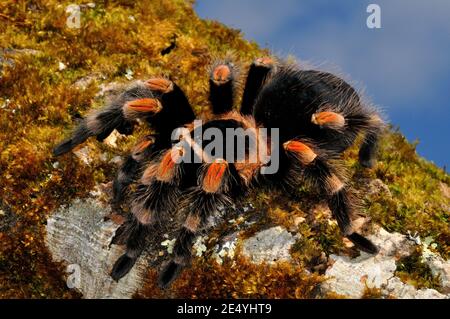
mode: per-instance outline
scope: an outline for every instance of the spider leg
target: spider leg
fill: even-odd
[[[105,139],[114,129],[118,129],[120,133],[131,134],[136,123],[137,114],[154,114],[159,111],[161,106],[150,89],[144,83],[140,82],[128,89],[118,96],[113,98],[105,108],[98,110],[91,111],[82,121],[79,126],[75,129],[70,138],[66,139],[54,148],[53,152],[54,156],[58,156],[68,152],[73,148],[82,143],[92,136],[96,136],[99,141]]]
[[[384,124],[379,115],[373,110],[363,107],[358,100],[356,103],[357,107],[354,106],[339,110],[339,107],[334,107],[330,104],[326,104],[311,116],[311,122],[323,129],[336,133],[336,136],[340,136],[343,132],[342,139],[348,139],[348,146],[352,143],[354,139],[359,132],[363,132],[365,136],[359,152],[359,160],[362,166],[369,168],[375,166],[377,147],[379,136],[384,126]]]
[[[213,163],[205,164],[204,169],[199,177],[199,185],[187,195],[185,204],[183,205],[185,211],[189,212],[176,239],[173,252],[174,256],[165,266],[160,273],[159,278],[159,283],[160,287],[164,288],[168,287],[184,268],[189,264],[191,257],[191,250],[194,240],[198,234],[199,230],[207,223],[208,217],[212,215],[220,205],[231,205],[231,199],[228,194],[228,185],[230,173],[228,163],[221,159],[216,159]]]
[[[124,162],[120,167],[116,176],[113,182],[113,189],[112,204],[118,207],[123,200],[127,189],[129,185],[135,181],[143,163],[145,162],[145,160],[151,157],[155,151],[155,138],[151,135],[149,135],[144,137],[141,141],[136,144],[132,151],[131,155],[127,156]]]
[[[125,229],[123,230],[126,234],[121,236],[126,236],[126,253],[119,257],[119,258],[114,265],[111,272],[111,276],[113,280],[117,281],[124,276],[131,270],[135,263],[137,259],[141,254],[145,247],[146,236],[150,230],[150,225],[144,225],[132,216],[125,226],[124,225]]]
[[[162,105],[162,110],[150,119],[150,123],[153,128],[157,132],[158,136],[155,142],[155,147],[160,150],[171,147],[171,136],[174,130],[182,126],[191,122],[195,119],[195,114],[183,90],[174,82],[167,79],[159,78],[155,78],[147,81],[146,84],[151,90],[159,92],[159,99]]]
[[[370,168],[374,166],[376,161],[376,155],[378,148],[378,140],[384,126],[383,122],[378,115],[374,114],[369,117],[369,119],[367,122],[367,130],[363,142],[359,151],[359,158],[360,164],[364,167]]]
[[[113,204],[118,205],[123,199],[124,191],[135,179],[140,171],[143,162],[157,152],[170,146],[171,144],[171,137],[173,130],[191,121],[196,117],[183,91],[173,82],[167,79],[161,78],[154,78],[145,82],[146,86],[152,90],[152,92],[157,92],[163,108],[161,111],[152,118],[152,125],[158,133],[157,137],[148,135],[134,147],[132,153],[124,162],[120,168],[113,184]]]
[[[212,66],[210,74],[209,85],[210,87],[209,100],[212,106],[213,114],[222,114],[227,112],[231,110],[233,106],[234,101],[234,97],[236,70],[235,66],[232,62],[227,60],[223,62],[217,62]]]
[[[166,79],[158,78],[154,78],[145,82],[139,81],[131,87],[112,99],[108,105],[103,109],[91,111],[82,121],[80,125],[75,129],[70,138],[66,139],[55,147],[53,151],[54,156],[58,156],[66,153],[92,136],[96,136],[98,141],[102,141],[115,129],[124,134],[131,134],[138,119],[143,120],[151,124],[160,135],[161,143],[166,143],[170,142],[170,134],[172,130],[184,124],[192,121],[195,116],[184,94],[176,84]]]
[[[178,185],[180,174],[180,168],[176,161],[181,155],[181,148],[176,146],[166,151],[157,159],[151,162],[145,170],[137,187],[131,207],[131,211],[133,215],[133,221],[126,243],[127,248],[125,253],[116,262],[110,275],[116,280],[120,279],[129,272],[145,247],[145,236],[147,231],[160,224],[164,218],[166,213],[175,211],[177,207],[177,199],[180,195]]]
[[[342,129],[345,125],[346,122],[344,116],[338,113],[329,111],[325,111],[321,112],[318,112],[313,114],[311,120],[311,122],[323,128],[326,128],[338,130]]]
[[[291,167],[287,177],[289,184],[294,185],[302,176],[311,182],[322,191],[327,194],[328,203],[333,215],[336,219],[339,227],[344,235],[353,242],[358,249],[373,254],[378,253],[378,248],[370,241],[354,231],[352,226],[351,217],[354,209],[352,199],[348,189],[337,171],[327,158],[326,154],[318,154],[310,143],[298,140],[290,140],[283,144],[286,154],[291,160]]]
[[[268,57],[262,57],[254,60],[250,67],[247,77],[245,85],[244,90],[240,112],[245,115],[253,115],[253,106],[255,102],[261,88],[270,71],[275,68],[275,62],[272,58]]]

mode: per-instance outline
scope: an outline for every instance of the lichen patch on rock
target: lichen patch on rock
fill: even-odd
[[[291,261],[290,250],[291,246],[295,243],[295,237],[279,225],[259,232],[251,238],[244,240],[243,245],[243,255],[249,257],[252,262],[259,263],[265,262],[270,263],[281,261]]]

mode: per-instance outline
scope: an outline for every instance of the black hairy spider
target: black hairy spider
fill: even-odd
[[[194,123],[195,115],[183,91],[171,80],[164,78],[153,78],[145,82],[139,82],[114,98],[106,108],[91,112],[74,131],[71,137],[54,148],[55,157],[65,153],[94,135],[101,142],[115,129],[122,134],[131,134],[138,119],[146,121],[157,134],[148,136],[138,143],[122,165],[113,184],[113,205],[120,205],[130,184],[137,181],[136,189],[130,196],[129,206],[132,213],[126,231],[126,252],[117,260],[110,275],[117,281],[128,273],[145,247],[146,234],[168,220],[170,213],[182,214],[184,221],[178,232],[171,261],[160,271],[159,285],[166,288],[190,262],[192,242],[218,207],[231,205],[251,187],[270,184],[294,192],[304,181],[312,183],[325,196],[343,234],[361,250],[374,254],[378,252],[377,246],[353,230],[351,217],[356,207],[350,189],[345,183],[340,156],[354,141],[359,133],[365,134],[358,158],[363,167],[374,166],[377,140],[384,123],[375,110],[362,103],[358,94],[347,82],[332,74],[314,70],[306,70],[271,57],[263,57],[255,60],[251,65],[246,79],[240,112],[233,110],[237,71],[230,59],[218,62],[211,67],[209,100],[212,106],[213,117],[202,125],[203,130],[213,128],[225,134],[229,128],[249,130],[248,140],[254,141],[253,147],[245,144],[242,155],[225,160],[223,156],[203,154],[212,140],[198,135]],[[269,158],[276,151],[279,155],[279,168],[272,174],[261,174],[266,162],[247,160],[261,147],[271,151]],[[172,131],[183,126],[186,131],[175,141],[184,143],[182,147],[172,141]],[[274,134],[256,134],[263,128],[279,128],[276,142]],[[226,138],[221,145],[226,151],[239,149]],[[179,161],[188,153],[201,159],[196,162]]]

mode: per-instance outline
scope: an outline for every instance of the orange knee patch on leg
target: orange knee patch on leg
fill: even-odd
[[[283,146],[286,151],[294,154],[300,160],[302,164],[308,164],[312,162],[317,156],[317,154],[307,145],[301,142],[297,141],[289,141],[285,143],[284,142]]]
[[[154,140],[152,139],[145,139],[134,146],[133,151],[133,155],[137,155],[141,154],[144,150],[152,144],[154,143]]]
[[[264,66],[269,67],[273,65],[274,64],[274,60],[270,57],[266,57],[268,56],[264,57],[261,57],[257,58],[254,62],[255,65],[260,66]]]
[[[183,148],[179,147],[175,147],[166,152],[166,153],[163,157],[160,163],[156,174],[156,178],[160,181],[168,182],[174,178],[176,170],[176,166],[179,162],[180,159],[183,155]]]
[[[137,117],[143,113],[157,113],[162,110],[162,106],[158,99],[150,98],[144,98],[142,99],[138,99],[130,101],[125,104],[123,109],[125,117],[129,119],[133,119]]]
[[[225,174],[228,168],[228,164],[225,160],[221,159],[217,159],[211,164],[209,166],[207,170],[203,179],[202,187],[205,192],[210,193],[214,193],[218,191],[222,184],[225,176]]]
[[[328,112],[322,112],[316,113],[312,115],[311,122],[317,125],[333,128],[337,129],[340,128],[344,127],[345,123],[345,118],[340,114],[334,112],[330,112],[326,111]]]
[[[145,84],[153,91],[157,91],[163,93],[167,93],[172,91],[173,89],[173,82],[167,79],[161,78],[154,78],[146,81]]]
[[[218,65],[213,71],[213,72],[212,76],[214,81],[218,84],[221,84],[228,81],[230,78],[231,73],[231,69],[226,65]]]

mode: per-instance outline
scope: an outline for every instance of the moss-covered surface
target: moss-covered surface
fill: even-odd
[[[414,286],[418,288],[428,288],[435,289],[439,291],[442,288],[439,281],[439,278],[433,276],[430,268],[423,262],[422,257],[422,252],[420,248],[417,248],[411,255],[400,259],[397,264],[396,276],[400,278],[403,282]]]
[[[206,68],[214,57],[232,53],[238,63],[247,64],[255,57],[267,53],[255,44],[243,40],[241,34],[218,23],[199,19],[192,10],[192,3],[184,1],[119,1],[97,2],[94,8],[82,6],[81,29],[71,29],[66,26],[66,8],[72,1],[19,1],[5,0],[0,3],[0,57],[2,62],[0,78],[0,195],[2,212],[11,211],[14,216],[9,224],[0,228],[0,297],[30,298],[79,297],[77,293],[66,288],[62,266],[53,263],[44,245],[45,223],[49,213],[58,206],[78,197],[84,197],[97,183],[112,180],[115,165],[95,159],[90,166],[84,166],[72,153],[57,159],[51,157],[51,148],[69,132],[78,118],[90,108],[100,106],[103,99],[95,97],[101,84],[113,82],[126,83],[130,81],[124,76],[131,71],[135,79],[143,79],[151,75],[169,75],[185,90],[198,114],[208,112]],[[265,222],[295,227],[302,237],[292,250],[298,267],[283,264],[273,267],[258,268],[239,258],[237,264],[211,265],[200,260],[175,283],[171,293],[175,297],[309,297],[322,278],[318,273],[305,278],[299,270],[305,267],[319,272],[323,253],[349,252],[343,243],[335,223],[330,223],[327,214],[318,211],[313,221],[305,213],[318,201],[316,194],[301,190],[297,198],[287,197],[283,194],[266,191],[252,194],[249,201],[266,212]],[[421,236],[432,236],[437,244],[437,251],[446,259],[450,256],[449,198],[444,196],[441,188],[450,186],[450,175],[416,155],[415,148],[398,131],[388,130],[383,137],[378,166],[372,170],[363,170],[357,165],[355,148],[348,151],[346,157],[356,188],[368,178],[379,178],[389,187],[392,197],[376,195],[366,198],[364,210],[372,220],[390,231],[417,233]],[[92,140],[87,143],[94,154],[107,153],[109,157],[124,154],[137,136],[120,141],[118,150]],[[146,287],[141,296],[152,297],[163,296],[156,287]],[[85,86],[75,85],[78,80],[92,77]],[[294,217],[305,217],[307,221],[295,226]],[[59,68],[61,62],[66,69]]]
[[[231,260],[227,260],[221,266],[217,263],[198,260],[177,279],[169,290],[161,290],[156,284],[157,273],[150,269],[149,276],[154,280],[134,297],[141,298],[239,298],[297,298],[302,299],[315,297],[318,284],[324,280],[323,276],[316,274],[306,275],[300,267],[294,267],[289,263],[279,263],[274,266],[253,264],[243,257],[238,257]]]
[[[450,183],[450,176],[441,169],[417,155],[414,144],[408,143],[398,130],[392,130],[382,139],[378,165],[374,170],[363,172],[370,178],[380,178],[388,187],[393,197],[376,195],[367,198],[365,202],[367,213],[372,218],[373,222],[380,224],[389,231],[396,231],[406,235],[409,230],[412,235],[416,233],[422,238],[431,236],[437,244],[436,250],[447,260],[450,256],[450,201],[446,189]],[[353,167],[357,166],[355,159],[350,159],[349,164]]]

